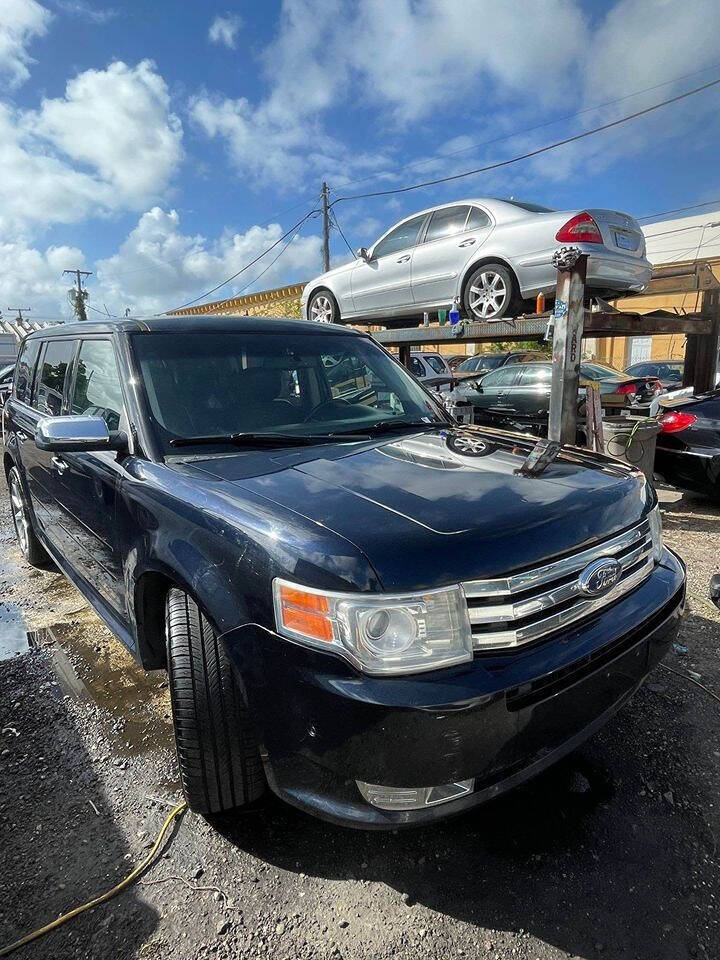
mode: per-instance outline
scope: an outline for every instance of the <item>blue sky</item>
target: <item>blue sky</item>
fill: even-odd
[[[720,76],[720,5],[711,0],[682,5],[666,0],[503,2],[497,0],[270,0],[260,3],[102,2],[98,0],[1,0],[0,25],[0,307],[22,301],[40,315],[68,314],[63,267],[80,265],[92,271],[90,304],[113,311],[153,312],[198,296],[261,252],[315,204],[324,177],[334,195],[395,187],[501,160],[610,120]],[[395,197],[338,204],[336,214],[352,245],[367,244],[405,213],[462,196],[512,195],[558,207],[608,206],[641,215],[719,197],[720,93],[717,88],[624,126],[500,171]],[[313,220],[255,286],[261,288],[310,277],[320,271],[319,224]],[[270,260],[271,255],[217,294],[230,296],[251,281]],[[348,253],[336,232],[331,247],[337,263]]]

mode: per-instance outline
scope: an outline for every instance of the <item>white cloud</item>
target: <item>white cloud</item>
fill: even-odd
[[[107,23],[121,15],[121,11],[115,8],[109,7],[95,7],[85,0],[54,0],[55,7],[65,14],[78,17],[97,25],[103,25]]]
[[[64,98],[45,99],[37,111],[14,110],[0,102],[0,228],[21,233],[55,223],[67,223],[126,209],[141,209],[163,192],[182,157],[182,130],[179,119],[171,112],[166,84],[150,61],[143,61],[133,68],[122,62],[111,63],[105,70],[87,70],[68,82]]]
[[[24,82],[29,76],[28,65],[33,62],[27,51],[27,47],[34,38],[44,36],[47,31],[51,15],[37,0],[2,0],[0,7],[0,76],[4,76],[11,89]]]
[[[235,49],[236,43],[237,35],[242,25],[242,18],[236,14],[229,13],[216,16],[212,22],[208,32],[208,38],[211,43],[223,45],[229,49]]]
[[[66,317],[70,313],[67,296],[69,285],[67,278],[62,277],[62,270],[69,267],[84,267],[85,258],[81,250],[72,246],[50,246],[43,250],[32,247],[25,240],[9,242],[0,242],[0,291],[6,302],[21,305],[32,305],[32,316]]]
[[[113,256],[96,263],[98,286],[95,296],[112,305],[110,309],[122,310],[127,306],[135,313],[149,313],[170,309],[200,294],[239,269],[280,238],[285,230],[278,224],[251,227],[243,233],[226,232],[214,241],[201,236],[181,233],[179,214],[174,210],[167,211],[155,206],[144,214]],[[264,289],[287,282],[304,280],[320,271],[321,243],[319,236],[301,236],[296,238],[277,262],[264,273],[256,288],[251,282],[273,261],[281,245],[214,295],[218,299],[232,296],[244,288]]]

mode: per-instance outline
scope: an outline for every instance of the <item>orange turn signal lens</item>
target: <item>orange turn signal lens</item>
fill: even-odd
[[[282,626],[310,638],[329,643],[334,640],[333,625],[328,615],[329,607],[327,598],[321,594],[308,592],[281,583],[279,587],[279,598],[278,610]]]

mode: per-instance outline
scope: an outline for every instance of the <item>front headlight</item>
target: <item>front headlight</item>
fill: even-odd
[[[663,546],[662,523],[659,505],[656,505],[648,515],[652,544],[652,555],[655,562],[659,562],[662,557]]]
[[[336,593],[309,588],[277,578],[273,582],[273,594],[277,631],[285,637],[316,648],[339,653],[364,672],[377,675],[414,673],[471,661],[473,657],[472,636],[464,594],[459,586],[403,595]]]

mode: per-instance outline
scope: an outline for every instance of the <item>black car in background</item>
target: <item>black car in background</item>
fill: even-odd
[[[506,365],[548,360],[550,355],[546,352],[525,350],[523,351],[478,353],[460,362],[453,368],[457,372],[462,374],[475,372],[481,375]]]
[[[14,363],[1,369],[0,370],[0,406],[4,404],[12,389],[15,367]]]
[[[662,427],[656,442],[655,471],[673,484],[708,496],[716,500],[720,499],[720,389],[709,393],[680,400],[660,416]]]
[[[489,799],[539,772],[600,728],[632,695],[675,638],[684,604],[684,566],[663,544],[657,496],[642,474],[619,462],[574,449],[562,452],[536,476],[522,473],[535,441],[499,430],[460,429],[426,390],[368,336],[339,325],[255,317],[180,317],[61,325],[30,335],[21,346],[13,392],[4,409],[4,463],[18,543],[32,565],[53,560],[146,669],[167,668],[181,781],[191,807],[208,814],[254,802],[268,787],[291,804],[348,826],[381,828],[426,823]]]
[[[673,390],[682,387],[684,368],[684,360],[649,360],[635,363],[626,368],[625,373],[631,377],[650,377],[658,379],[666,389]]]
[[[471,402],[480,418],[485,414],[506,416],[511,415],[547,417],[551,392],[552,362],[532,362],[505,365],[487,374],[477,381],[470,379],[457,384],[454,391],[455,398]],[[587,362],[580,365],[580,388],[584,388],[589,384],[597,384],[602,406],[616,410],[638,403],[647,402],[655,397],[662,389],[657,380],[646,378],[630,378],[612,368],[593,362]]]

